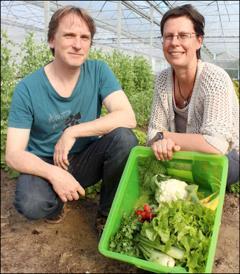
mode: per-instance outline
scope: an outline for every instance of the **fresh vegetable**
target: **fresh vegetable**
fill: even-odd
[[[204,204],[208,203],[215,195],[216,197],[217,192],[215,192],[205,198],[200,200],[201,203]]]
[[[214,212],[203,206],[199,203],[194,203],[190,201],[179,200],[166,203],[160,209],[156,216],[149,225],[150,228],[157,233],[156,239],[159,235],[161,243],[165,245],[165,251],[169,250],[173,246],[184,251],[184,257],[180,260],[180,264],[188,269],[190,272],[203,273],[207,257],[210,240],[212,233],[214,217]]]
[[[167,267],[179,266],[183,267],[190,272],[203,273],[205,268],[210,240],[212,233],[214,218],[214,213],[213,209],[216,208],[218,200],[218,192],[206,198],[200,200],[198,194],[198,185],[193,184],[189,184],[166,175],[155,173],[153,177],[145,168],[145,173],[140,172],[141,178],[143,179],[140,197],[136,202],[133,214],[122,222],[118,231],[111,240],[110,245],[110,249],[117,252],[145,259]],[[157,166],[153,165],[148,168],[156,171]]]
[[[140,232],[141,224],[135,214],[130,215],[129,217],[124,214],[121,221],[120,227],[117,233],[111,238],[110,243],[110,250],[120,253],[129,255],[130,256],[134,256],[139,257],[139,249],[136,245],[134,241],[134,238],[136,234]]]
[[[147,202],[151,204],[156,201],[155,200],[155,193],[157,185],[153,177],[155,177],[152,175],[159,174],[166,174],[166,169],[162,164],[155,160],[150,158],[146,159],[144,158],[143,160],[139,159],[139,179],[141,183],[142,188],[141,186],[140,200],[143,196],[143,199],[148,199],[143,202]],[[168,179],[171,176],[167,176]]]
[[[218,192],[214,192],[214,193],[205,198],[200,200],[200,203],[204,206],[214,211],[215,211],[218,205],[219,201],[219,199]]]
[[[187,185],[184,181],[182,181],[175,179],[168,179],[160,182],[156,179],[160,177],[166,178],[159,174],[154,176],[155,181],[158,187],[156,192],[155,193],[155,197],[156,201],[160,204],[164,202],[176,201],[178,199],[186,199],[188,195],[188,193],[186,189]]]
[[[153,179],[156,185],[155,196],[156,201],[160,204],[159,205],[160,207],[163,202],[166,202],[175,201],[179,199],[188,200],[194,202],[199,202],[198,194],[197,193],[198,189],[198,185],[193,184],[189,185],[185,182],[181,180],[171,178],[171,177],[160,174],[153,176],[152,181]]]
[[[155,249],[150,248],[145,246],[140,245],[140,249],[145,259],[152,262],[165,266],[170,267],[174,267],[175,265],[175,260],[171,257]]]
[[[175,261],[175,265],[186,267],[187,271],[200,273],[204,272],[204,268],[206,263],[209,245],[213,227],[214,217],[214,212],[201,204],[188,200],[179,200],[168,202],[164,202],[155,213],[157,215],[151,221],[143,222],[140,233],[136,233],[134,240],[135,244],[141,252],[143,257],[149,261],[152,253],[158,252],[172,257]],[[159,262],[162,260],[157,260],[155,262]],[[144,209],[148,209],[146,205]],[[168,260],[165,261],[167,265]],[[159,258],[163,258],[160,255]]]
[[[143,222],[146,221],[150,221],[156,216],[153,212],[153,209],[148,205],[150,204],[144,204],[143,210],[138,209],[138,210],[135,211],[136,215],[139,216],[139,221]]]
[[[154,241],[149,239],[146,237],[140,234],[141,235],[137,236],[138,246],[141,247],[146,247],[163,252],[175,259],[176,259],[180,260],[184,258],[184,252],[182,249],[172,246],[168,247],[164,244],[162,244],[159,236],[158,235]]]
[[[216,198],[209,202],[204,204],[203,205],[208,208],[214,211],[215,211],[218,205],[219,201],[219,197],[216,197]]]

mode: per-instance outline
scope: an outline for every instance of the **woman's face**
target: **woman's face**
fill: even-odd
[[[194,64],[197,60],[196,52],[201,46],[203,38],[200,36],[196,36],[193,23],[188,17],[184,16],[180,17],[174,18],[169,18],[165,23],[163,31],[163,49],[164,55],[167,61],[174,67],[189,67],[194,61]]]

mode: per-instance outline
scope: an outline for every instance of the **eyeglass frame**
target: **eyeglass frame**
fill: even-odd
[[[183,42],[189,39],[191,39],[193,34],[197,36],[198,36],[200,35],[195,32],[188,33],[182,32],[183,33],[179,33],[175,35],[171,34],[170,33],[168,39],[164,38],[164,35],[160,37],[161,41],[164,43],[173,41],[174,37],[178,37],[177,38],[179,42]],[[183,39],[179,37],[182,35],[187,35],[187,37],[183,38]]]

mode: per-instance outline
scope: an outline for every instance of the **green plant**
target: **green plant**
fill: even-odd
[[[153,81],[154,79],[150,64],[149,64],[148,60],[140,56],[130,56],[116,50],[111,53],[104,53],[100,50],[94,50],[90,52],[89,58],[94,59],[99,59],[105,61],[111,68],[118,79],[132,106],[134,110],[136,117],[138,127],[147,127],[148,121],[150,114],[153,91]]]
[[[137,119],[137,123],[139,127],[147,127],[151,109],[153,92],[154,80],[154,76],[152,71],[151,66],[148,60],[140,56],[135,56],[133,59],[134,76],[135,90],[132,95],[131,93],[130,100],[131,104],[132,103],[134,111],[135,111]]]
[[[137,128],[138,129],[134,129],[133,131],[135,134],[137,138],[139,143],[137,144],[140,145],[145,146],[146,144],[147,138],[147,134],[143,131]]]
[[[240,93],[239,88],[239,81],[235,80],[233,80],[234,88],[238,98],[239,98],[239,91]]]
[[[85,191],[85,196],[90,199],[94,199],[99,192],[100,194],[101,185],[101,181],[99,181],[99,182],[92,186],[86,188]]]
[[[239,181],[235,183],[230,186],[230,192],[236,194],[234,195],[239,196],[240,192],[240,182]]]
[[[19,78],[22,78],[31,73],[50,62],[53,58],[53,57],[46,43],[42,42],[38,43],[35,40],[34,35],[31,31],[26,37],[22,45],[21,46],[20,56],[21,60],[20,64],[19,64],[17,73]]]
[[[4,158],[7,130],[7,124],[9,109],[13,92],[14,87],[16,83],[16,61],[12,54],[11,48],[14,48],[15,44],[12,42],[10,40],[4,31],[1,35],[2,44],[1,47],[1,168],[5,170],[5,171],[9,171],[9,168],[6,166]]]
[[[13,92],[14,88],[18,81],[20,79],[47,63],[52,59],[51,53],[46,44],[42,43],[36,43],[34,39],[34,33],[29,33],[26,37],[24,43],[20,47],[20,53],[12,54],[12,49],[17,46],[8,38],[7,33],[3,32],[1,35],[2,44],[1,53],[1,62],[2,60],[1,69],[1,168],[9,173],[10,178],[18,177],[19,173],[11,169],[6,165],[4,157],[5,151],[6,140],[7,130],[7,122],[10,105]]]

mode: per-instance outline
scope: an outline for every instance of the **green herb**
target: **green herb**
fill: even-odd
[[[139,159],[138,166],[139,164],[139,180],[141,183],[141,192],[138,200],[135,205],[139,205],[141,200],[144,203],[148,202],[148,203],[152,204],[156,203],[155,200],[155,195],[156,187],[155,178],[153,175],[157,174],[161,174],[163,177],[167,172],[167,171],[163,164],[161,162],[157,161],[153,158],[147,158],[142,159]],[[169,177],[164,177],[165,180]]]
[[[121,221],[120,227],[117,233],[111,238],[109,247],[111,251],[113,251],[131,256],[134,256],[139,257],[139,250],[135,242],[135,236],[140,232],[142,224],[138,221],[138,217],[134,214],[130,215],[129,217],[124,214]]]

